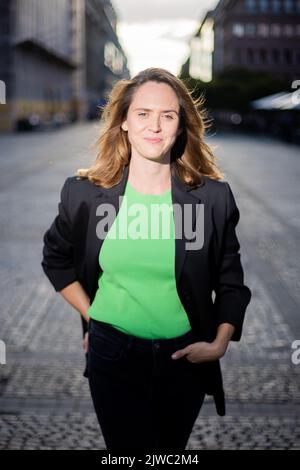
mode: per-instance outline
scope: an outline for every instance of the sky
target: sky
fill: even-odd
[[[147,1],[141,0],[112,0],[118,19],[117,31],[120,42],[128,60],[128,67],[132,76],[144,69],[150,67],[162,67],[177,75],[183,63],[187,60],[189,53],[189,40],[197,30],[207,10],[213,9],[219,0],[151,0]]]

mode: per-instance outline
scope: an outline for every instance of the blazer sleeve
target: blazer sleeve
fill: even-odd
[[[229,184],[225,181],[226,193],[226,219],[223,237],[220,262],[217,276],[215,304],[217,316],[217,324],[226,323],[232,324],[235,328],[231,341],[239,341],[241,337],[243,324],[246,308],[250,301],[251,297],[251,291],[244,283],[244,275],[239,251],[240,245],[236,233],[236,227],[240,218],[240,214],[233,194]]]
[[[59,291],[77,279],[76,271],[74,265],[73,253],[74,245],[72,227],[68,214],[69,200],[69,180],[68,177],[65,181],[61,190],[60,199],[58,206],[58,214],[55,218],[50,227],[43,236],[44,247],[43,245],[43,258],[41,264],[44,272],[53,286],[55,291]]]

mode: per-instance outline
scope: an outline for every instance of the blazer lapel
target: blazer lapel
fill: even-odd
[[[185,229],[188,228],[188,232],[194,232],[195,228],[196,220],[198,214],[197,209],[197,204],[200,204],[201,199],[194,194],[190,192],[193,188],[189,187],[174,176],[172,179],[172,198],[173,208],[176,203],[180,209],[177,213],[176,209],[173,210],[174,215],[175,237],[175,274],[177,287],[179,284],[183,267],[188,251],[186,248],[186,244],[192,243]]]

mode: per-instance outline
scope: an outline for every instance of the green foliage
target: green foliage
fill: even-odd
[[[190,77],[181,78],[191,92],[194,98],[198,98],[200,95],[204,95],[206,108],[215,109],[227,109],[239,111],[247,111],[251,101],[282,91],[289,90],[290,84],[283,79],[275,78],[270,74],[260,71],[255,71],[243,68],[228,68],[218,75],[215,79],[208,83],[202,82],[203,81]]]

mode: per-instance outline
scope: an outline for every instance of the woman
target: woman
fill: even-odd
[[[44,237],[43,269],[56,290],[81,314],[87,363],[85,374],[88,379],[94,406],[107,450],[184,450],[206,394],[213,394],[219,416],[225,414],[224,394],[219,359],[224,356],[230,340],[239,342],[246,308],[251,299],[251,290],[243,283],[243,271],[235,229],[239,219],[239,212],[229,185],[216,165],[214,156],[204,140],[205,127],[203,113],[183,83],[167,70],[151,67],[129,80],[121,80],[115,84],[103,113],[104,128],[98,142],[99,152],[93,165],[66,179],[62,189],[58,215]],[[158,216],[163,213],[162,224]]]

